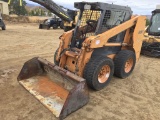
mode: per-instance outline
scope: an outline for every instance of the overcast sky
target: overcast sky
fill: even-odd
[[[128,4],[129,8],[130,6],[134,14],[138,14],[149,15],[151,14],[151,10],[152,12],[156,7],[157,4],[160,4],[160,0],[86,0],[88,2],[100,2],[111,3],[119,5],[127,6]],[[67,8],[69,8],[73,9],[74,7],[74,2],[78,2],[85,1],[85,0],[53,0],[54,2]],[[30,1],[30,0],[26,0],[27,3],[29,3],[36,4]]]

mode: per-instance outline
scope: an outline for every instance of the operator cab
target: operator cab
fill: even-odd
[[[74,7],[80,10],[78,21],[73,33],[73,36],[71,42],[71,48],[74,47],[81,48],[82,46],[83,41],[90,36],[92,36],[103,33],[112,28],[119,25],[128,20],[131,18],[132,12],[130,8],[125,6],[121,6],[99,2],[76,2],[74,5]],[[124,34],[123,32],[123,36],[120,32],[120,34],[115,36],[108,41],[112,42],[123,41]]]
[[[157,8],[156,10],[152,11],[152,16],[150,22],[150,24],[147,31],[149,35],[158,36],[160,36],[160,7],[159,9]]]

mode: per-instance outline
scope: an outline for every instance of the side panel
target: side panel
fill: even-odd
[[[135,17],[115,27],[103,33],[93,37],[88,38],[90,42],[87,43],[90,44],[90,48],[97,48],[104,47],[106,43],[107,43],[109,39],[115,36],[123,31],[124,31],[130,28],[135,25],[137,20],[139,17],[140,16]]]
[[[144,16],[140,16],[137,21],[134,31],[133,36],[133,47],[135,51],[136,57],[137,62],[140,56],[141,49],[142,45],[142,42],[144,38],[144,33],[146,21],[146,17]]]

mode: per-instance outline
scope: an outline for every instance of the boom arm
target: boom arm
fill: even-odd
[[[140,53],[142,43],[143,39],[143,33],[145,28],[146,18],[145,16],[136,16],[138,17],[133,17],[133,18],[127,21],[126,22],[119,25],[103,33],[96,36],[95,36],[88,38],[87,42],[90,49],[91,48],[99,48],[105,46],[121,46],[126,45],[127,47],[129,40],[126,41],[125,39],[123,40],[127,42],[125,43],[108,43],[109,38],[110,38],[134,26],[135,26],[135,28],[133,32],[132,41],[133,39],[132,43],[134,44],[132,44],[134,51],[135,51],[137,60],[138,60]]]
[[[91,40],[90,44],[90,48],[97,48],[101,47],[106,46],[108,45],[107,40],[108,42],[108,39],[122,32],[123,31],[124,31],[130,28],[138,23],[140,19],[145,21],[146,19],[146,17],[142,16],[137,16],[127,21],[126,22],[119,25],[103,33],[98,35],[99,36],[94,36],[94,37],[89,40]],[[138,36],[142,36],[143,31],[144,33],[145,24],[142,24],[141,27],[143,28],[139,28],[138,31],[142,31],[142,33],[140,33],[136,36],[140,35]],[[101,40],[98,42],[96,41]],[[143,23],[145,23],[144,21]]]
[[[59,6],[54,2],[51,0],[29,0],[35,2],[41,5],[56,15],[61,18],[61,19],[70,23],[72,21],[73,21],[71,17],[70,17],[66,11],[65,11]]]

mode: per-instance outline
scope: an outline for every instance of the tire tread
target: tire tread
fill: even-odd
[[[118,77],[123,78],[128,77],[124,75],[123,74],[122,72],[124,68],[123,65],[125,60],[126,62],[126,58],[130,56],[133,56],[134,62],[134,64],[132,70],[129,72],[132,72],[134,68],[135,64],[135,58],[136,60],[135,53],[133,51],[127,50],[121,50],[116,56],[114,59],[115,68],[114,75]]]
[[[95,73],[98,68],[101,62],[102,63],[106,61],[106,59],[109,59],[112,63],[114,65],[113,61],[111,59],[104,56],[93,56],[90,60],[86,65],[84,70],[84,74],[83,75],[86,80],[87,83],[92,89],[97,90],[99,90],[94,87],[92,79],[93,79],[93,75],[95,74],[97,73]],[[114,70],[114,67],[113,68]]]

